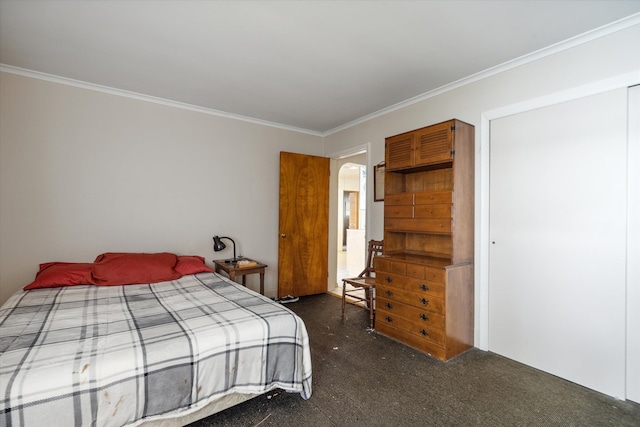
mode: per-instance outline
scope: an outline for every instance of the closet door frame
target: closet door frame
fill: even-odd
[[[629,88],[628,95],[629,102],[628,107],[628,144],[627,151],[628,155],[627,218],[628,233],[627,248],[627,381],[627,399],[640,403],[640,274],[640,124],[640,84]]]

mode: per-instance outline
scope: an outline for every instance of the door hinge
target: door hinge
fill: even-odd
[[[452,158],[455,154],[455,150],[451,150],[450,153],[450,154]]]
[[[454,132],[456,128],[455,129],[455,125],[452,125],[450,129],[453,133]]]

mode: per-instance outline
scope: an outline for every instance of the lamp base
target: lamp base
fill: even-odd
[[[236,263],[243,257],[236,257],[238,258],[227,259],[226,258],[225,263]]]

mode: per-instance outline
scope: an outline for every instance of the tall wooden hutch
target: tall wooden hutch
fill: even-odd
[[[474,305],[473,278],[474,232],[474,127],[455,119],[387,138],[385,153],[384,240],[384,256],[376,257],[376,331],[444,360],[450,359],[473,346]]]

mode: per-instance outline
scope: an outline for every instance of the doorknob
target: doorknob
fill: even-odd
[[[280,236],[280,237],[285,238],[286,236],[286,234],[282,233]]]

